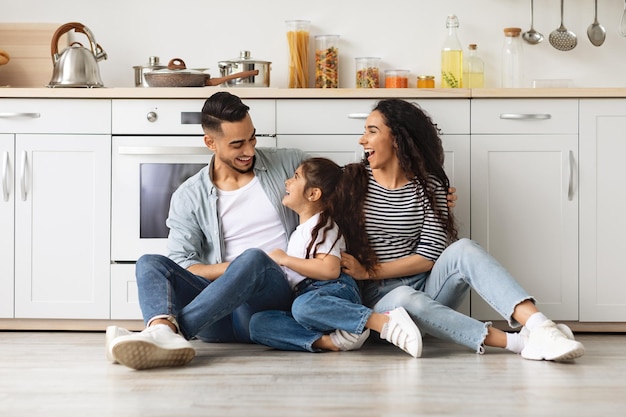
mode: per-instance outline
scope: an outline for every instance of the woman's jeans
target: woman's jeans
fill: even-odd
[[[250,317],[257,312],[265,310],[289,310],[294,295],[287,281],[283,270],[262,251],[258,249],[248,249],[230,263],[223,275],[213,281],[197,276],[183,268],[165,256],[157,255],[144,255],[137,261],[136,270],[140,306],[146,325],[154,316],[171,315],[176,318],[182,335],[188,339],[197,338],[210,342],[243,342],[250,343],[249,326]]]
[[[408,277],[375,281],[365,281],[362,290],[363,301],[365,305],[370,306],[377,312],[385,312],[401,306],[407,310],[422,332],[467,346],[479,352],[484,351],[482,346],[490,323],[483,323],[453,310],[458,307],[470,288],[477,292],[487,303],[514,327],[520,326],[512,317],[514,309],[519,303],[532,298],[498,262],[475,242],[468,239],[461,239],[445,249],[430,272]]]
[[[250,322],[250,334],[252,341],[282,350],[303,351],[315,352],[320,350],[312,347],[313,343],[326,334],[338,329],[359,334],[363,332],[365,324],[373,311],[361,304],[358,287],[351,277],[342,273],[338,279],[328,281],[308,280],[308,285],[298,292],[290,311],[265,311],[254,314]]]

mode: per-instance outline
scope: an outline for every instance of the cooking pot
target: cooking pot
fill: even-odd
[[[231,74],[225,77],[211,78],[210,74],[199,70],[187,69],[183,60],[179,58],[175,58],[169,61],[167,68],[148,72],[144,74],[145,79],[150,87],[191,87],[216,86],[229,80],[244,77],[253,76],[258,74],[258,70],[248,71]]]
[[[107,54],[103,50],[100,45],[96,43],[94,35],[87,27],[80,23],[74,22],[70,22],[59,27],[53,35],[51,43],[51,52],[53,63],[53,75],[47,87],[103,87],[103,83],[101,79],[98,65],[98,61],[107,58]],[[58,42],[61,36],[72,29],[87,36],[90,44],[90,49],[85,48],[81,43],[77,42],[72,43],[60,53],[58,51]]]
[[[137,87],[147,87],[149,86],[144,76],[146,73],[161,69],[167,68],[167,65],[160,65],[160,60],[158,56],[150,56],[147,64],[142,66],[133,66],[134,71],[135,85]]]
[[[270,83],[270,66],[271,62],[267,61],[262,61],[251,58],[250,51],[242,50],[239,57],[231,60],[217,62],[222,76],[227,76],[233,73],[254,70],[258,70],[258,74],[254,76],[241,77],[227,81],[225,85],[233,87],[269,87]]]

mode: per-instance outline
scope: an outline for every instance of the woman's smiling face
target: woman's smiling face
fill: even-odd
[[[391,162],[397,161],[395,142],[390,129],[386,124],[383,115],[377,111],[372,111],[366,120],[365,125],[365,132],[359,140],[359,143],[363,148],[370,166],[373,169],[388,167]]]

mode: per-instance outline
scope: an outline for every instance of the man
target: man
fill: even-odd
[[[209,342],[250,342],[248,326],[250,318],[256,312],[266,310],[290,310],[293,294],[282,269],[265,254],[276,248],[286,249],[288,238],[298,223],[295,213],[283,206],[281,201],[285,191],[285,183],[306,156],[302,151],[294,149],[256,149],[255,129],[246,105],[237,97],[227,92],[218,92],[205,101],[202,111],[202,124],[205,144],[214,154],[210,164],[180,186],[172,196],[167,224],[170,229],[168,240],[169,256],[144,255],[137,262],[136,273],[140,304],[146,327],[142,332],[133,334],[124,329],[112,326],[107,329],[106,350],[108,358],[135,369],[185,365],[194,358],[195,350],[188,340],[196,338]]]

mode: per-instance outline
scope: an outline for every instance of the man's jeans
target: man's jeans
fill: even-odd
[[[305,351],[315,352],[320,350],[312,347],[313,343],[326,334],[338,329],[359,334],[363,332],[365,324],[372,313],[372,309],[366,307],[361,304],[358,288],[354,280],[343,272],[338,279],[328,281],[314,280],[307,280],[308,284],[298,292],[290,313],[286,311],[267,311],[256,313],[250,323],[250,333],[252,341],[282,350]]]
[[[470,288],[477,292],[487,303],[514,327],[520,326],[512,317],[515,306],[524,301],[532,298],[496,260],[475,242],[468,239],[461,239],[445,249],[430,272],[402,278],[376,281],[365,281],[362,288],[363,303],[378,312],[385,312],[401,306],[407,310],[422,332],[467,346],[479,352],[483,351],[482,345],[487,334],[487,327],[491,323],[484,323],[462,314],[455,310],[460,304]]]
[[[137,261],[136,272],[140,306],[146,325],[154,316],[169,315],[176,317],[182,334],[187,339],[197,338],[210,342],[250,342],[249,327],[250,317],[257,312],[267,310],[289,310],[293,299],[293,293],[285,277],[283,270],[262,251],[258,249],[248,249],[230,263],[224,274],[214,281],[197,276],[186,270],[165,256],[157,255],[144,255]]]

